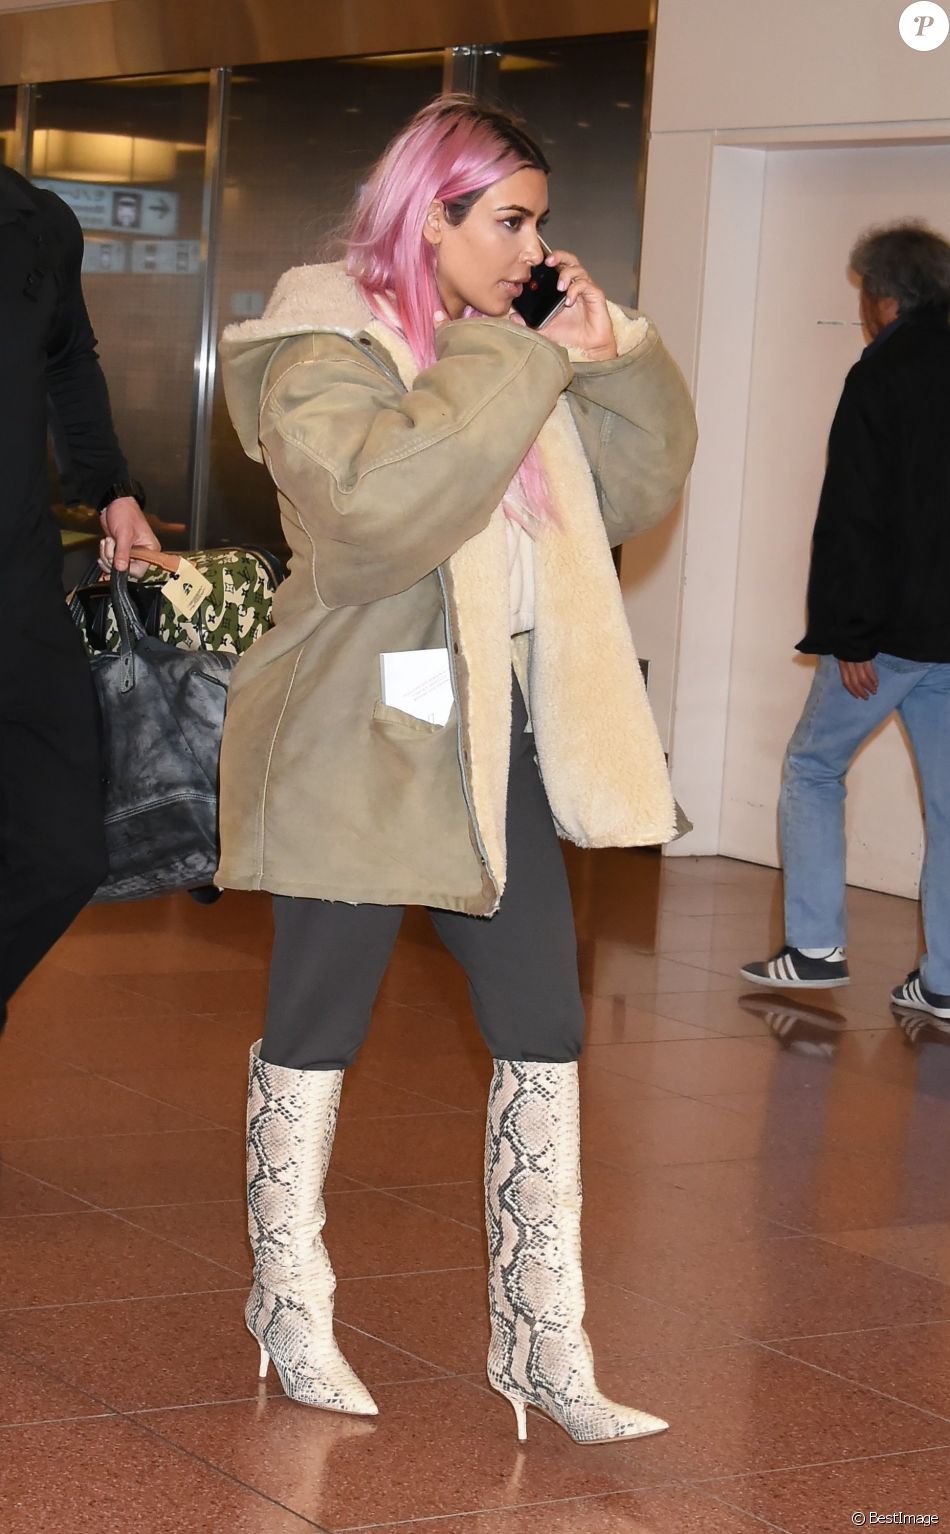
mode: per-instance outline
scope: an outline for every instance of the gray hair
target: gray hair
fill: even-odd
[[[863,288],[873,298],[894,298],[902,315],[925,306],[944,305],[950,307],[950,244],[921,221],[905,221],[898,224],[867,230],[855,244],[849,257],[851,269],[860,277]]]

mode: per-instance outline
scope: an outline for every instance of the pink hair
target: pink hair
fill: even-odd
[[[443,306],[436,280],[436,249],[424,238],[423,228],[433,200],[442,201],[450,224],[460,224],[478,198],[492,185],[525,167],[550,171],[542,152],[515,121],[499,110],[482,106],[469,96],[440,97],[419,112],[388,146],[359,193],[349,235],[346,266],[374,313],[391,326],[393,307],[400,331],[421,369],[436,362],[434,313]],[[556,521],[538,449],[533,444],[517,472],[524,498],[539,522]],[[506,513],[524,526],[523,518],[506,505]]]

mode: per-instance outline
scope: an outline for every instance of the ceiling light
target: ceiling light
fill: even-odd
[[[523,72],[555,69],[559,67],[556,61],[507,52],[502,55],[499,67],[501,72]]]
[[[382,67],[387,68],[401,69],[430,66],[441,69],[444,64],[444,50],[435,50],[376,55],[364,55],[339,60],[335,62],[346,65]]]
[[[92,133],[41,127],[34,132],[33,143],[32,176],[37,177],[112,184],[132,184],[138,182],[161,182],[173,179],[177,168],[177,146],[170,141],[110,133]]]

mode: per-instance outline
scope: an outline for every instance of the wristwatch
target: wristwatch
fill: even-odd
[[[143,511],[146,506],[146,492],[140,482],[133,478],[115,480],[107,488],[96,510],[101,512],[114,501],[121,498],[134,497]]]

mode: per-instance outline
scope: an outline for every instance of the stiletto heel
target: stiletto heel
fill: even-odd
[[[517,1434],[519,1442],[527,1442],[527,1416],[525,1403],[520,1399],[506,1394],[506,1398],[514,1411],[517,1423]]]
[[[270,1360],[267,1350],[261,1345],[260,1352],[260,1358],[259,1379],[264,1380],[267,1376]]]

